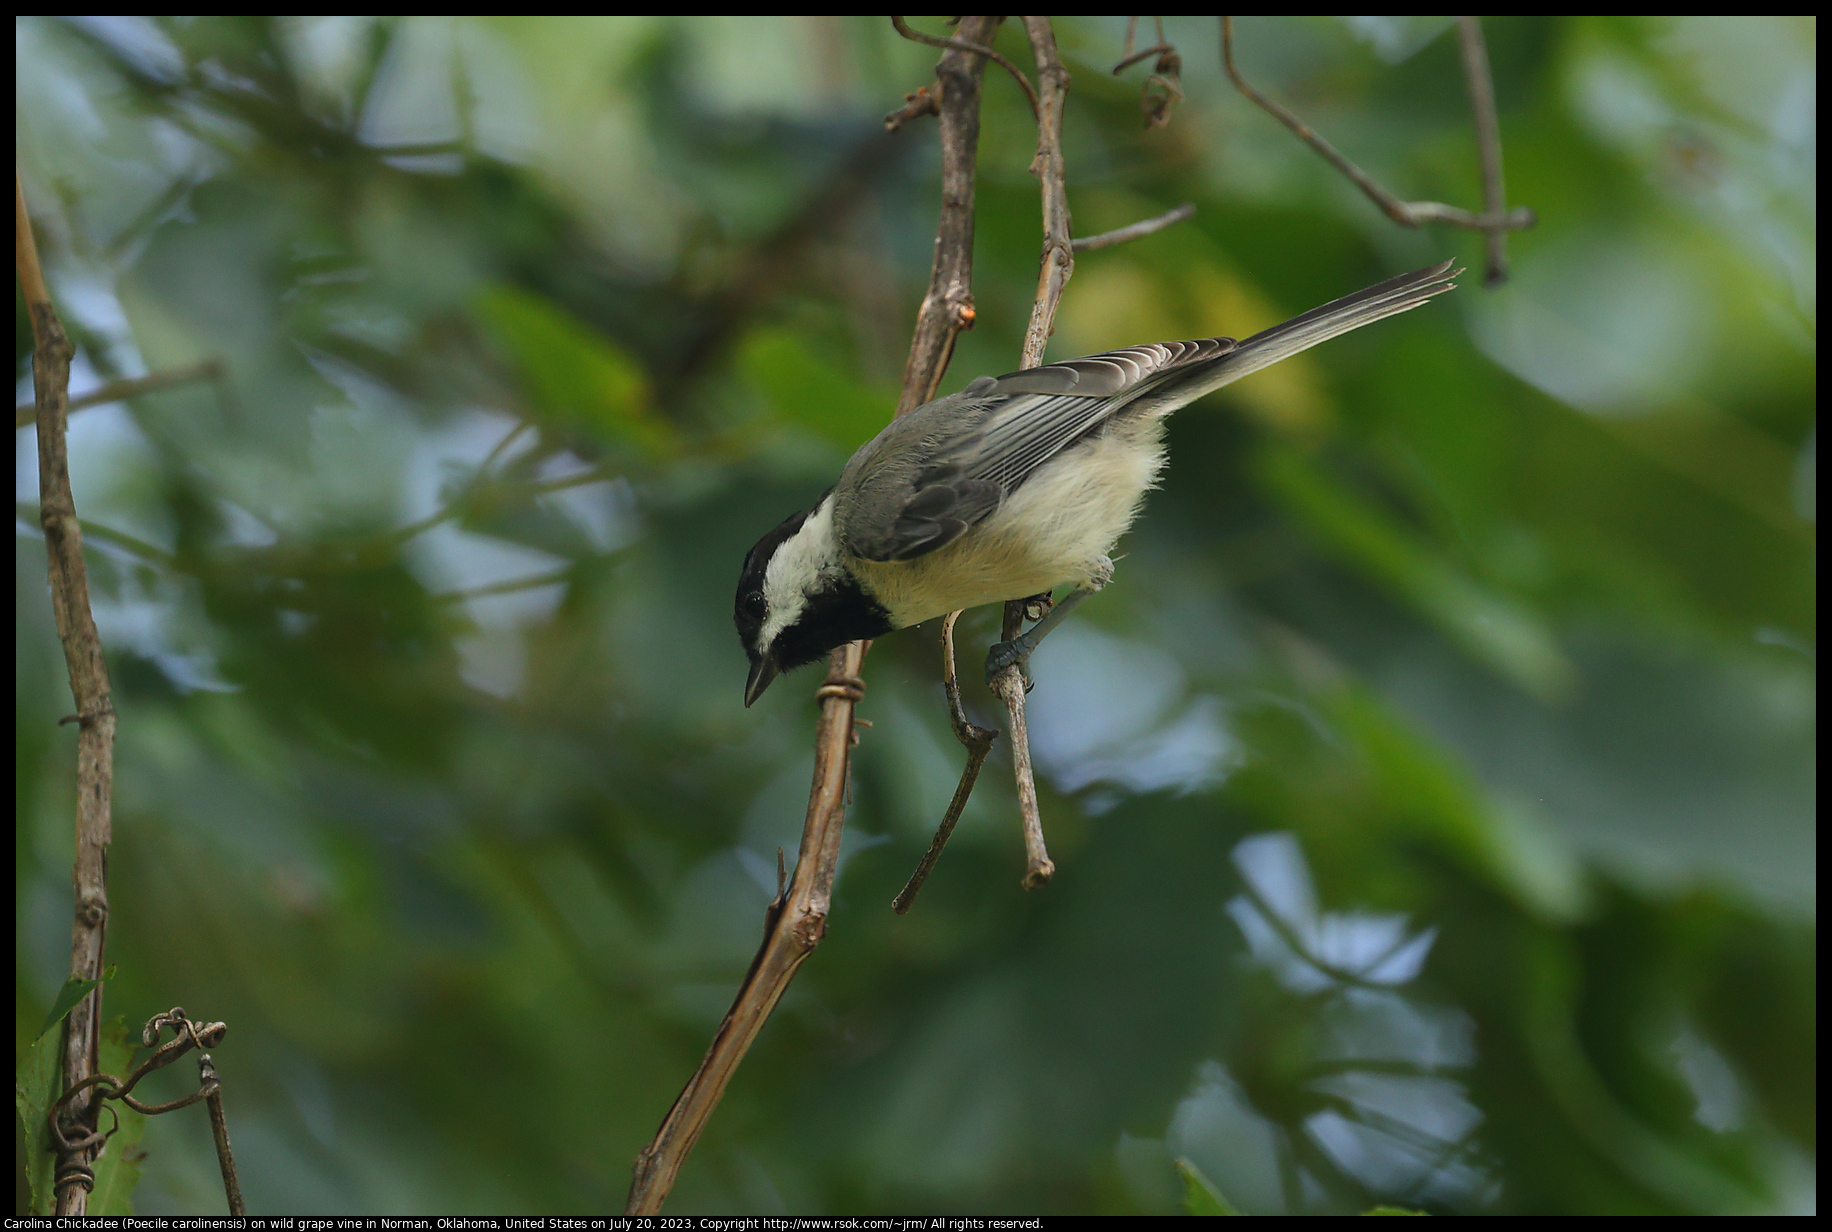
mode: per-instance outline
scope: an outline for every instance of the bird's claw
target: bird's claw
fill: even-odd
[[[1027,672],[1028,655],[1013,641],[1000,641],[990,646],[986,661],[986,680],[989,687],[1000,673],[1014,665],[1018,668],[1027,694],[1035,684]]]

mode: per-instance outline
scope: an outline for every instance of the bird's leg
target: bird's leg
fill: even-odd
[[[1032,621],[1040,621],[1053,605],[1052,593],[1047,591],[1030,596],[1023,600],[1025,617]]]
[[[1023,634],[1010,640],[994,643],[989,650],[986,663],[986,675],[988,682],[1001,671],[1015,663],[1025,672],[1027,689],[1030,682],[1025,669],[1030,656],[1042,639],[1085,599],[1102,589],[1112,576],[1112,561],[1103,556],[1097,568],[1088,581],[1054,603],[1046,615]]]
[[[1027,690],[1030,684],[1027,668],[1028,659],[1040,641],[1070,613],[1078,604],[1096,592],[1092,589],[1076,588],[1054,604],[1050,612],[1023,634],[1010,640],[994,643],[989,649],[986,662],[986,677],[989,683],[999,672],[1015,663],[1024,674]]]

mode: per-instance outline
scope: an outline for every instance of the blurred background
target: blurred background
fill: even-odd
[[[1343,1213],[1390,1201],[1441,1213],[1807,1213],[1815,1202],[1816,21],[1803,17],[1488,20],[1510,200],[1541,220],[1509,241],[1513,279],[1485,291],[1477,234],[1400,228],[1221,77],[1215,19],[1170,19],[1186,97],[1147,132],[1140,63],[1117,76],[1126,20],[1066,18],[1068,198],[1083,236],[1195,202],[1194,221],[1078,260],[1049,356],[1259,328],[1388,276],[1456,255],[1474,271],[1454,294],[1232,386],[1172,421],[1169,468],[1108,588],[1038,653],[1030,713],[1056,881],[1027,894],[1005,742],[914,912],[888,910],[942,813],[964,757],[946,727],[932,627],[875,646],[830,932],[763,1033],[681,1176],[670,1213],[1175,1212],[1181,1156],[1249,1213]],[[935,120],[882,129],[938,58],[876,18],[248,18],[17,19],[17,151],[54,297],[79,348],[71,391],[211,360],[224,374],[72,415],[70,461],[119,714],[107,1012],[137,1024],[173,1004],[231,1027],[216,1055],[249,1208],[256,1213],[602,1213],[621,1208],[632,1162],[698,1060],[758,941],[780,846],[794,859],[812,763],[813,671],[788,678],[748,712],[730,602],[741,557],[759,534],[818,494],[891,411],[932,251],[939,192]],[[1450,19],[1241,19],[1240,68],[1402,197],[1479,206],[1477,157]],[[32,428],[17,433],[17,1038],[30,1042],[68,971],[75,734],[45,579]],[[1016,367],[1041,244],[1030,113],[1011,79],[986,72],[973,333],[962,336],[943,391]],[[206,1117],[193,1109],[146,1128],[139,1213],[222,1211]],[[962,622],[968,664],[995,633],[989,609]],[[30,400],[29,332],[19,323],[15,397]],[[992,724],[997,705],[969,669],[969,708]],[[1022,30],[1008,22],[997,46],[1029,69]],[[190,1081],[184,1064],[151,1081],[169,1099]]]

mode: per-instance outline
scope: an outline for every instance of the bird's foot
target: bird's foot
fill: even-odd
[[[1019,644],[1019,639],[996,642],[989,649],[986,661],[986,680],[989,688],[1000,673],[1008,668],[1016,666],[1024,683],[1025,692],[1029,692],[1034,684],[1028,673],[1029,648]]]

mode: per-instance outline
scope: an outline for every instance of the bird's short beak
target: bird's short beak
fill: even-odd
[[[748,708],[758,699],[776,677],[779,671],[778,663],[773,653],[766,651],[757,659],[750,672],[744,695],[744,704]]]

